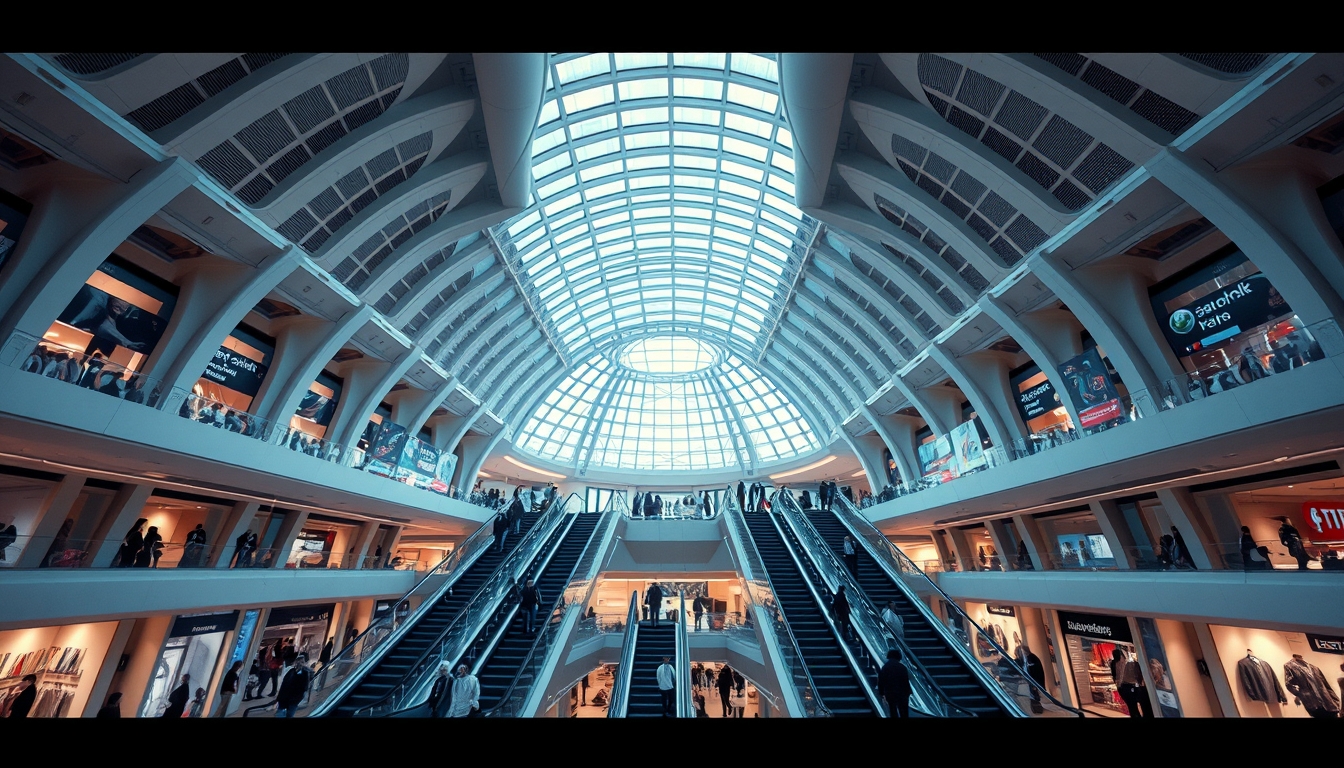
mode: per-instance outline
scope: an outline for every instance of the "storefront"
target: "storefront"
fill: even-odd
[[[178,297],[178,287],[114,254],[107,258],[81,288],[45,334],[39,350],[43,375],[125,397],[131,373],[139,371],[158,344],[172,316]],[[104,368],[112,376],[103,376]]]
[[[1344,496],[1339,478],[1301,481],[1252,490],[1231,492],[1227,496],[1237,524],[1249,528],[1252,547],[1241,541],[1234,547],[1231,542],[1240,537],[1230,525],[1221,536],[1229,542],[1225,547],[1230,567],[1256,569],[1344,570]]]
[[[313,568],[344,567],[342,553],[348,553],[356,537],[358,526],[347,522],[342,522],[316,515],[310,515],[294,541],[286,562],[286,568]]]
[[[1010,372],[1010,381],[1015,391],[1015,404],[1023,422],[1032,438],[1049,441],[1058,433],[1067,433],[1075,428],[1056,390],[1044,371],[1033,362]]]
[[[239,324],[222,343],[193,389],[195,394],[222,404],[242,414],[249,409],[268,373],[275,351],[275,339],[244,324]]]
[[[0,718],[9,716],[14,699],[23,689],[23,678],[30,674],[36,675],[37,695],[28,717],[71,718],[81,717],[86,707],[94,681],[99,673],[118,625],[117,621],[24,629],[0,632]]]
[[[1118,566],[1109,541],[1102,531],[1093,513],[1089,510],[1068,510],[1061,513],[1039,516],[1036,521],[1044,537],[1051,547],[1049,555],[1055,568],[1064,569],[1113,569]]]
[[[226,635],[238,625],[239,610],[223,613],[181,615],[174,620],[154,666],[146,693],[138,713],[138,717],[161,717],[169,706],[169,696],[183,681],[183,675],[188,675],[189,701],[195,698],[197,689],[205,690],[208,696],[215,688],[215,674]],[[189,709],[183,715],[190,715]]]
[[[1064,640],[1065,653],[1072,676],[1077,703],[1086,710],[1105,715],[1129,716],[1131,704],[1123,699],[1112,671],[1112,665],[1117,649],[1121,654],[1115,674],[1124,674],[1119,664],[1138,663],[1138,658],[1127,617],[1120,617],[1059,611],[1058,616]],[[1141,695],[1146,696],[1146,685]]]
[[[1237,712],[1243,717],[1312,717],[1335,718],[1339,716],[1341,688],[1344,684],[1344,636],[1215,625],[1208,626],[1225,674],[1230,685]]]
[[[292,647],[296,653],[306,653],[311,662],[316,662],[328,637],[335,604],[300,605],[271,608],[261,640],[262,644],[274,647],[277,642],[284,640],[286,647]]]
[[[1212,394],[1321,359],[1322,351],[1295,313],[1265,275],[1234,245],[1230,245],[1149,289],[1153,313],[1170,347],[1187,371],[1200,373],[1191,386],[1191,395]]]

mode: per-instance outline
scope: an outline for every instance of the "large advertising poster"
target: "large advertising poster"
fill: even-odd
[[[1242,332],[1292,314],[1291,308],[1263,274],[1256,273],[1238,280],[1235,284],[1217,288],[1187,304],[1173,310],[1165,317],[1157,317],[1164,335],[1174,351],[1179,355],[1188,355],[1203,349],[1215,348],[1229,341]]]
[[[1123,412],[1119,395],[1110,379],[1107,369],[1096,349],[1092,348],[1060,365],[1059,370],[1080,418],[1082,428],[1088,428],[1120,418]]]
[[[430,489],[434,481],[440,458],[440,451],[433,446],[420,440],[407,437],[395,474],[397,479],[420,488]]]
[[[972,421],[965,422],[953,429],[949,435],[955,455],[959,474],[964,474],[986,466],[988,462],[983,450],[982,436],[976,422]]]
[[[958,476],[957,461],[952,448],[952,443],[948,436],[941,436],[934,440],[917,447],[922,470],[922,476],[926,478],[936,478],[941,482],[945,482]]]
[[[203,376],[226,388],[250,397],[256,396],[267,373],[267,366],[224,346],[220,346],[212,360],[207,363]]]
[[[405,427],[385,419],[380,426],[368,450],[368,458],[367,471],[393,478],[397,466],[400,462],[405,443],[408,436]]]
[[[446,495],[449,491],[449,486],[454,474],[457,462],[457,457],[452,451],[442,451],[440,455],[438,464],[435,473],[435,478],[431,485],[431,490]]]
[[[154,297],[144,292],[149,286],[109,259],[97,269],[105,278],[96,275],[80,288],[76,295],[57,319],[61,322],[92,335],[85,354],[100,352],[109,357],[118,346],[147,355],[153,351],[165,331],[177,298],[162,292]],[[117,297],[93,285],[99,281],[111,290],[122,290],[111,286],[121,284],[127,294],[143,297],[143,304],[134,303],[126,298]]]
[[[330,397],[317,392],[310,388],[305,394],[300,403],[295,415],[301,418],[306,419],[324,427],[329,425],[335,409],[339,401],[339,393]]]

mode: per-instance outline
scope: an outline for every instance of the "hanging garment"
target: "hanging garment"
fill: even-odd
[[[1267,703],[1275,701],[1286,704],[1287,699],[1282,686],[1270,665],[1254,656],[1248,656],[1238,661],[1237,668],[1239,681],[1250,699]]]

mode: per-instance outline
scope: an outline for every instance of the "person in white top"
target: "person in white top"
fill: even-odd
[[[846,565],[852,576],[856,579],[858,578],[858,555],[856,545],[851,536],[845,536],[843,547],[844,560]]]
[[[456,677],[453,682],[450,702],[447,717],[454,718],[469,716],[473,710],[479,710],[479,683],[476,677],[469,674],[467,665],[463,664],[457,668]]]
[[[903,640],[903,620],[896,611],[896,605],[894,601],[888,601],[886,606],[882,612],[881,618],[891,629],[895,636],[899,640]]]
[[[663,662],[656,670],[658,684],[662,698],[663,716],[667,717],[674,716],[675,670],[670,663],[670,657],[664,657]]]

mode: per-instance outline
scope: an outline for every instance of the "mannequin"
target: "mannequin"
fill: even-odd
[[[1341,706],[1340,699],[1320,669],[1304,659],[1301,654],[1294,653],[1289,661],[1284,664],[1285,687],[1294,695],[1296,703],[1304,707],[1313,718],[1338,718]]]

